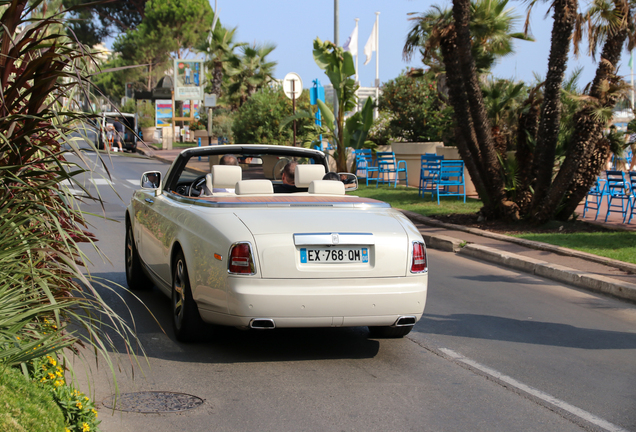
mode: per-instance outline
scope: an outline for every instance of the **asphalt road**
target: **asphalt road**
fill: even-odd
[[[256,331],[224,330],[197,344],[182,344],[175,341],[170,325],[170,301],[156,290],[138,294],[149,310],[120,286],[101,291],[108,302],[124,316],[130,312],[148,359],[141,367],[131,366],[125,354],[114,355],[122,361],[117,383],[121,392],[166,391],[195,395],[206,401],[198,408],[180,413],[142,414],[99,409],[102,431],[274,431],[461,431],[576,431],[585,430],[636,431],[636,306],[582,291],[544,279],[429,248],[430,273],[428,301],[424,316],[407,338],[396,340],[369,339],[365,328]],[[126,286],[124,271],[124,209],[143,171],[158,169],[165,173],[167,165],[136,156],[116,154],[104,162],[111,177],[97,167],[92,180],[85,179],[86,188],[99,191],[105,202],[103,210],[98,204],[84,204],[86,209],[109,219],[90,217],[100,249],[111,261],[104,261],[89,247],[84,248],[93,263],[88,268],[93,275]],[[91,390],[98,402],[107,399],[114,391],[107,381],[108,370],[103,363],[94,371]]]

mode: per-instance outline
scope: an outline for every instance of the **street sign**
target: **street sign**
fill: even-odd
[[[207,107],[214,107],[216,106],[216,102],[217,96],[216,94],[205,94],[204,101],[204,106]]]
[[[302,80],[299,75],[293,72],[289,72],[285,77],[283,81],[283,89],[286,96],[291,99],[297,99],[301,96],[303,87]]]

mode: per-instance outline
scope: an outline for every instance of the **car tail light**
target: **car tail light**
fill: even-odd
[[[425,272],[427,269],[426,252],[424,243],[418,242],[413,242],[413,248],[411,268],[411,273],[418,273]]]
[[[255,274],[255,270],[251,247],[250,243],[243,242],[232,245],[229,255],[229,262],[228,271],[232,274]]]

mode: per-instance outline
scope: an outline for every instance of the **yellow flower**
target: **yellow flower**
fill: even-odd
[[[56,388],[57,387],[64,385],[64,380],[56,380],[54,384]]]
[[[95,409],[91,409],[92,412],[95,416],[96,418],[98,415],[98,414],[96,410]]]
[[[49,363],[54,366],[56,366],[57,363],[56,360],[50,357],[49,358]]]
[[[84,399],[85,401],[89,401],[89,398],[85,396]]]
[[[78,401],[76,404],[77,408],[82,409],[83,406],[81,402]]]
[[[56,376],[52,373],[50,372],[49,371],[48,376],[50,379],[54,379],[55,377]]]
[[[20,337],[16,337],[17,340],[20,340]]]
[[[66,428],[65,427],[65,432],[71,432],[70,429]]]
[[[87,432],[90,431],[90,427],[87,423],[83,423],[82,430],[83,432]]]
[[[59,377],[62,377],[63,375],[59,370],[54,373]]]
[[[46,382],[46,377],[44,377],[40,379],[40,382]]]

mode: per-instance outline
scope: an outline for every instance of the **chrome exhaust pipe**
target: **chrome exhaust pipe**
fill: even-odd
[[[395,324],[394,323],[393,327],[398,327],[413,326],[416,322],[416,318],[413,316],[401,316],[403,317],[399,317]]]
[[[273,319],[272,319],[255,318],[250,321],[249,327],[253,329],[274,329],[275,327],[275,323]]]

